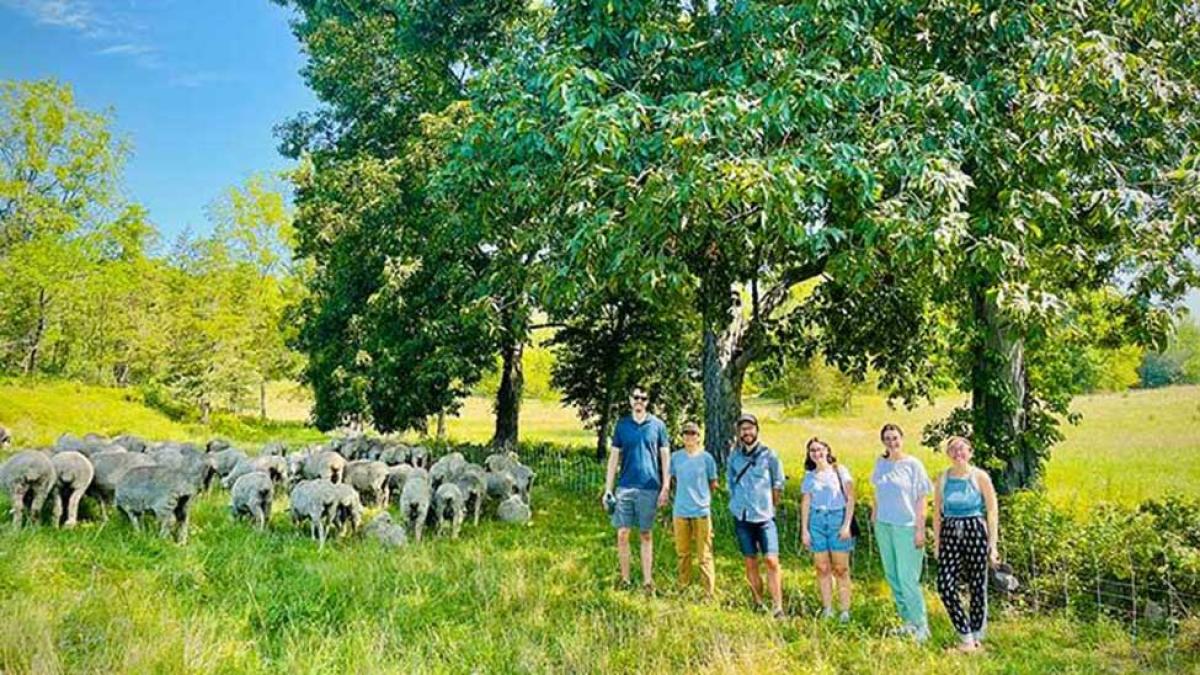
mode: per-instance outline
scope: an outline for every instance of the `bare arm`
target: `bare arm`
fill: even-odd
[[[663,485],[659,495],[658,504],[660,508],[666,505],[669,496],[670,478],[670,456],[669,449],[664,446],[659,449],[660,456],[661,474],[664,478]]]
[[[985,501],[989,554],[990,561],[994,564],[999,564],[998,541],[999,522],[998,515],[998,499],[992,481],[986,472],[979,470],[979,474],[982,479],[978,482]]]
[[[848,532],[855,512],[856,498],[855,485],[853,481],[844,483],[843,487],[846,502],[845,509],[845,513],[841,529]]]
[[[778,488],[772,488],[772,502],[774,506],[778,507],[781,501],[782,497],[782,490]]]
[[[612,493],[616,477],[617,470],[619,462],[620,449],[614,446],[610,448],[606,470],[605,490],[605,494]]]
[[[810,509],[811,499],[811,494],[803,492],[800,507],[801,532],[803,544],[807,547],[811,547],[811,536],[809,532]]]
[[[927,502],[923,494],[915,506],[915,521],[914,543],[917,548],[923,547],[925,543],[927,507]]]
[[[934,506],[934,510],[932,518],[933,522],[933,545],[934,555],[936,556],[940,549],[940,536],[942,521],[942,502],[943,498],[942,491],[942,481],[939,477],[934,484],[934,496],[933,500]]]

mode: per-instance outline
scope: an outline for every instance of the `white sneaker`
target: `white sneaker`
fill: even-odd
[[[915,641],[919,644],[925,643],[930,637],[930,630],[926,625],[915,629],[912,635]]]
[[[850,612],[847,610],[840,612],[838,619],[839,623],[846,624],[850,622]]]
[[[822,620],[828,620],[834,618],[834,612],[832,608],[823,608],[821,615]]]

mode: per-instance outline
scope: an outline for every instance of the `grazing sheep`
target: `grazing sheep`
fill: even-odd
[[[197,492],[206,490],[210,487],[212,480],[216,473],[213,457],[209,455],[193,444],[165,444],[146,452],[157,464],[173,468],[191,484]]]
[[[145,454],[125,452],[104,452],[95,454],[91,458],[94,470],[94,477],[88,492],[100,502],[102,518],[107,521],[107,505],[112,502],[117,484],[131,468],[153,466],[157,464],[153,459]]]
[[[354,488],[359,494],[364,503],[369,503],[386,508],[389,502],[389,470],[387,465],[379,461],[363,460],[355,460],[347,463],[342,481]]]
[[[507,452],[503,453],[495,453],[484,459],[484,466],[489,472],[498,473],[509,469],[519,463],[518,456],[513,452]]]
[[[409,449],[409,463],[418,468],[426,468],[428,465],[430,454],[429,450],[423,446],[415,446]]]
[[[521,497],[526,504],[530,504],[530,493],[536,474],[527,466],[521,464],[517,464],[507,471],[513,476],[516,491]]]
[[[361,527],[364,509],[358,493],[353,487],[346,483],[333,484],[335,499],[335,508],[331,520],[331,527],[337,528],[342,536],[355,532]]]
[[[148,445],[145,440],[137,436],[125,434],[112,439],[111,445],[119,446],[129,452],[142,453],[146,451]]]
[[[373,539],[388,548],[399,548],[405,546],[408,541],[404,527],[394,523],[389,513],[383,511],[376,516],[364,527],[363,532],[366,537]]]
[[[487,495],[486,475],[482,468],[476,465],[469,464],[454,478],[454,483],[462,491],[468,512],[473,513],[473,524],[478,527],[483,502]]]
[[[501,502],[498,508],[498,516],[501,521],[511,523],[527,523],[531,518],[531,511],[528,505],[516,494]]]
[[[443,483],[449,480],[461,470],[467,463],[462,453],[455,452],[446,455],[436,461],[429,470],[431,482],[431,484],[435,489]]]
[[[428,472],[420,468],[413,468],[409,473],[402,490],[399,505],[400,516],[406,527],[412,527],[415,541],[420,542],[424,525],[428,516],[432,494]]]
[[[337,496],[332,483],[325,479],[302,480],[291,492],[289,507],[293,522],[298,525],[304,520],[309,520],[311,536],[319,541],[319,548],[323,548],[333,515],[337,509]]]
[[[439,533],[443,533],[449,524],[452,529],[452,538],[457,540],[466,511],[464,494],[455,483],[446,483],[437,488],[434,499],[436,519]]]
[[[285,459],[277,456],[260,456],[241,460],[221,482],[224,487],[229,488],[243,475],[257,471],[267,473],[274,485],[284,485],[288,478],[288,467]]]
[[[37,451],[27,450],[15,454],[0,466],[0,487],[10,496],[13,527],[21,528],[27,510],[29,523],[36,524],[45,502],[55,485],[57,479],[54,465],[46,454]]]
[[[219,438],[215,438],[209,440],[206,444],[205,451],[209,453],[217,453],[228,449],[231,447],[231,443],[227,440]]]
[[[223,479],[231,473],[241,461],[248,459],[247,455],[243,452],[234,448],[229,448],[217,452],[211,453],[212,460],[217,474]]]
[[[94,477],[94,469],[90,460],[80,453],[73,451],[65,451],[54,455],[50,458],[56,473],[56,481],[50,495],[54,527],[59,527],[64,509],[66,513],[65,528],[72,528],[77,524],[78,508],[79,503]]]
[[[253,518],[258,529],[264,530],[271,514],[274,485],[269,475],[263,471],[254,471],[242,475],[234,482],[231,491],[231,512],[234,519],[244,515]]]
[[[286,454],[287,449],[286,445],[280,442],[272,442],[265,445],[260,453],[260,456],[282,456]]]
[[[6,448],[10,445],[12,440],[11,433],[4,427],[0,425],[0,449]]]
[[[502,501],[517,493],[516,481],[511,472],[506,470],[498,472],[489,472],[485,473],[486,488],[488,497],[495,500]]]
[[[311,479],[326,479],[333,483],[341,482],[346,463],[345,457],[334,451],[319,451],[309,456],[304,463],[302,470],[304,477]]]
[[[56,440],[53,447],[54,451],[75,451],[86,455],[90,455],[92,450],[87,442],[71,433],[62,433]]]
[[[388,483],[390,495],[399,495],[402,491],[405,482],[409,473],[414,467],[405,463],[388,467]]]
[[[115,505],[127,515],[136,529],[141,530],[140,517],[146,514],[154,514],[160,526],[160,536],[169,536],[174,529],[177,542],[182,545],[187,543],[189,514],[192,501],[197,491],[192,481],[172,467],[158,465],[132,468],[118,482],[115,493]]]
[[[378,459],[388,465],[393,466],[408,463],[409,460],[410,448],[403,444],[392,441],[386,441],[384,446],[381,450]]]

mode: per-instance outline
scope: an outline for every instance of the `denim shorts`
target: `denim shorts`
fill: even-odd
[[[636,527],[643,532],[652,531],[657,510],[659,491],[652,489],[618,488],[615,494],[616,503],[611,519],[613,526],[618,529],[631,529]]]
[[[809,532],[812,544],[810,549],[814,553],[836,552],[843,553],[853,551],[855,542],[853,537],[843,540],[839,538],[839,533],[845,514],[845,508],[833,510],[823,510],[811,509],[809,513]]]
[[[778,555],[779,549],[778,531],[774,519],[761,522],[750,522],[734,519],[734,527],[740,550],[744,557],[753,557],[759,555]]]

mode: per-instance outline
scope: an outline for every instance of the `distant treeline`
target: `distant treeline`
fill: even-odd
[[[211,234],[200,236],[186,232],[165,246],[143,207],[122,198],[121,175],[129,145],[112,135],[110,116],[77,108],[69,87],[50,81],[0,83],[0,374],[54,376],[103,384],[143,386],[161,405],[182,405],[206,418],[212,409],[250,406],[266,381],[294,375],[298,357],[288,349],[284,314],[302,288],[290,257],[291,213],[282,193],[270,178],[254,177],[216,199],[210,207]]]

